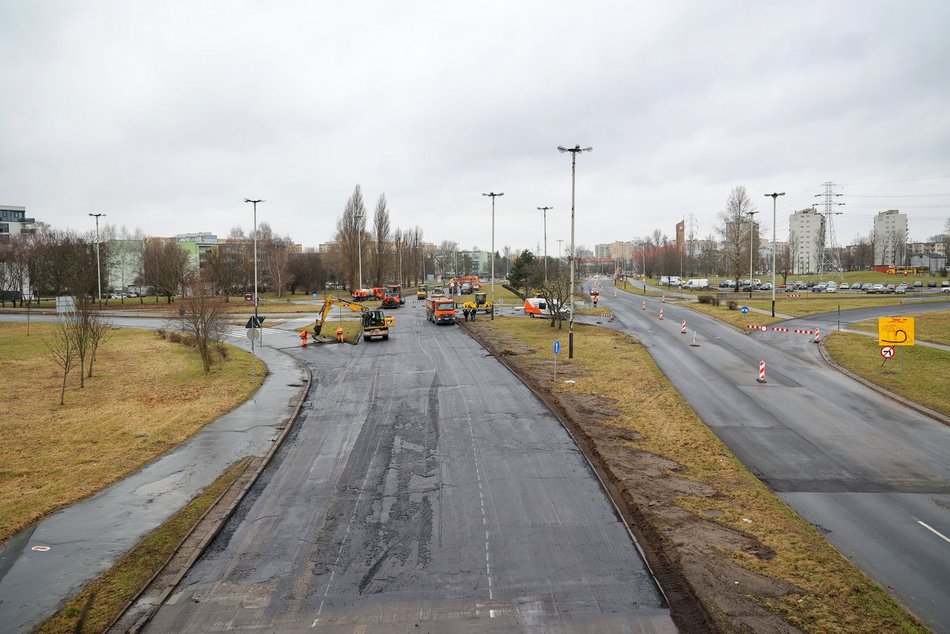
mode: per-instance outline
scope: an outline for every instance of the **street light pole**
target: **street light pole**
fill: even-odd
[[[754,215],[758,213],[758,211],[749,211],[745,213],[750,216],[750,259],[749,298],[752,299],[753,285],[752,281],[753,271],[753,245],[754,223]]]
[[[785,192],[770,194],[764,196],[773,198],[773,219],[772,258],[772,286],[771,291],[772,295],[771,300],[771,316],[775,318],[776,288],[776,211],[777,197],[785,195]]]
[[[491,315],[491,319],[494,320],[495,309],[494,284],[495,273],[494,268],[495,259],[494,258],[494,232],[495,210],[495,198],[504,195],[504,193],[497,193],[492,192],[488,193],[483,193],[483,196],[491,197],[492,203],[492,228],[491,251],[490,257],[491,261],[491,302],[492,306]]]
[[[88,213],[89,216],[95,217],[96,229],[96,249],[97,271],[98,302],[101,307],[101,271],[100,258],[99,235],[99,218],[107,215],[103,213]]]
[[[244,203],[253,203],[253,249],[254,271],[254,328],[260,328],[260,323],[258,313],[259,306],[258,285],[257,256],[257,236],[256,205],[264,200],[260,199],[254,200],[245,198]],[[252,338],[252,351],[254,346],[254,338]],[[255,367],[255,377],[256,375],[256,365]]]
[[[553,209],[553,207],[546,206],[536,208],[543,211],[544,221],[544,279],[546,285],[548,280],[547,267],[547,249],[546,226],[546,211]]]
[[[570,152],[572,155],[572,182],[571,205],[571,229],[570,266],[570,292],[569,335],[569,353],[568,358],[572,360],[574,349],[574,333],[573,329],[574,319],[574,295],[575,251],[575,186],[576,164],[576,157],[579,152],[592,151],[592,147],[582,148],[578,145],[572,148],[567,148],[562,146],[558,146],[558,151],[562,153]]]

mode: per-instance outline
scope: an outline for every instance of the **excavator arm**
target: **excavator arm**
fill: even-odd
[[[327,295],[324,301],[324,305],[319,317],[316,321],[314,329],[315,334],[319,336],[322,326],[328,318],[333,306],[342,307],[354,312],[363,312],[365,309],[362,304],[332,296]]]

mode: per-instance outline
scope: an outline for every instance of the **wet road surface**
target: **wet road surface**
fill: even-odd
[[[421,308],[411,302],[394,313],[399,323],[389,342],[312,346],[294,351],[311,365],[314,381],[308,406],[267,470],[216,541],[150,623],[148,632],[193,632],[255,630],[272,632],[325,631],[498,631],[665,632],[676,631],[662,597],[631,538],[602,491],[588,464],[560,425],[516,378],[456,326],[437,326],[424,321]]]
[[[950,428],[853,380],[824,363],[811,335],[742,333],[711,318],[669,302],[619,292],[615,299],[609,283],[602,283],[602,303],[617,315],[611,326],[634,335],[647,346],[660,368],[705,422],[747,467],[840,550],[937,632],[950,632]],[[885,315],[946,309],[947,303],[873,308],[841,312],[842,324]],[[780,324],[801,329],[818,328],[827,336],[839,317],[826,315]],[[766,361],[766,384],[757,383],[759,361]],[[687,334],[680,334],[682,320],[687,320]],[[695,330],[697,346],[691,346]]]

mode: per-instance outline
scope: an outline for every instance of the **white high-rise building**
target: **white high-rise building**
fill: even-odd
[[[874,265],[899,266],[906,265],[908,227],[906,214],[902,214],[897,210],[888,210],[877,214],[874,220]]]
[[[813,273],[817,271],[820,263],[820,256],[825,240],[825,217],[812,208],[807,208],[791,214],[789,218],[789,247],[792,272],[797,275]]]

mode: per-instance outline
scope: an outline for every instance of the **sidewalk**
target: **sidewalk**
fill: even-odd
[[[232,464],[245,456],[265,456],[307,389],[308,371],[297,360],[275,349],[294,345],[293,334],[265,330],[263,337],[265,345],[256,352],[267,366],[269,373],[260,389],[248,401],[208,425],[190,440],[145,466],[141,470],[84,501],[59,511],[10,539],[0,554],[0,622],[6,632],[29,632],[52,614],[87,583],[109,568],[142,539],[201,492]],[[235,330],[229,341],[246,348],[247,339]],[[32,551],[33,546],[49,547],[48,551]]]

